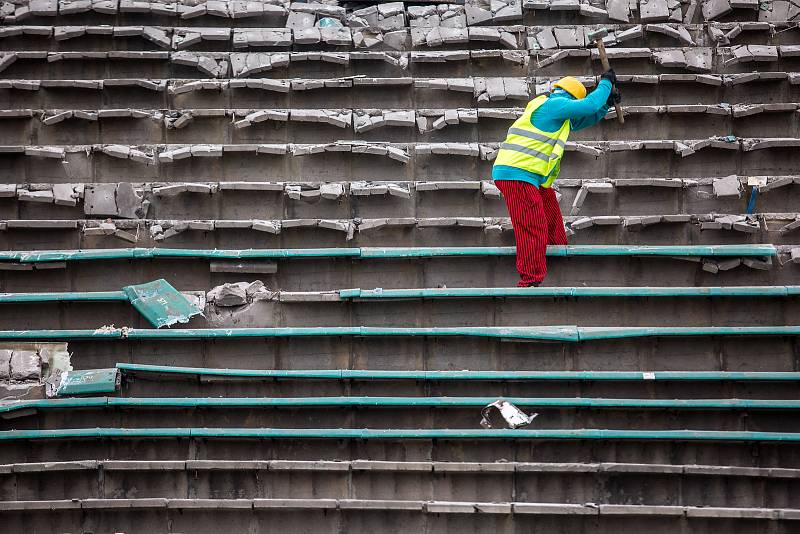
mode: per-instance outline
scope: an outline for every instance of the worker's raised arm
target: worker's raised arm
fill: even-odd
[[[609,108],[607,101],[595,114],[585,116],[577,118],[570,118],[571,128],[572,131],[578,131],[592,126],[603,120],[607,113]]]
[[[569,119],[573,122],[585,117],[595,117],[605,108],[600,118],[604,115],[608,108],[606,104],[612,89],[612,83],[607,79],[603,79],[595,90],[588,94],[585,98],[578,100],[566,98],[561,98],[549,100],[546,104],[547,114],[554,119],[562,121]]]
[[[617,79],[612,69],[603,74],[597,88],[583,98],[576,98],[571,94],[560,87],[561,91],[557,91],[553,94],[534,112],[531,121],[535,127],[548,132],[557,131],[566,119],[570,121],[571,130],[579,130],[594,125],[605,117],[608,110],[608,100]]]

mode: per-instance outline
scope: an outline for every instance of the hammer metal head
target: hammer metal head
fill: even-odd
[[[600,40],[608,35],[608,28],[601,28],[593,32],[590,32],[587,36],[589,40],[594,41]]]

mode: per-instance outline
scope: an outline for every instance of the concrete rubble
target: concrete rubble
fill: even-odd
[[[21,382],[39,381],[41,374],[41,368],[42,364],[38,352],[34,350],[18,350],[0,349],[0,380],[9,380]]]
[[[244,282],[233,284],[225,284],[214,288],[206,294],[206,301],[216,306],[225,307],[240,306],[247,303],[247,291],[251,284]]]
[[[733,175],[724,178],[714,179],[713,183],[714,195],[717,197],[724,197],[731,196],[740,197],[741,193],[741,184],[738,177]]]
[[[141,195],[130,183],[124,182],[116,184],[94,184],[88,185],[83,189],[84,205],[84,211],[86,215],[103,216],[115,216],[123,218],[138,218],[144,215],[144,208]]]

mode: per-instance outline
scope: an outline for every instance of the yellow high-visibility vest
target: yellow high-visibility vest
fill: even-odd
[[[531,121],[532,114],[547,100],[547,95],[541,95],[529,102],[523,114],[510,127],[505,141],[501,144],[494,165],[510,166],[547,177],[546,182],[541,187],[550,187],[560,172],[560,163],[570,131],[570,119],[565,120],[560,129],[554,132],[547,132],[534,127]]]

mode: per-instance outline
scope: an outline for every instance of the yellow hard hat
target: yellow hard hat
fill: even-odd
[[[577,99],[583,99],[587,93],[585,86],[577,79],[571,76],[567,76],[562,78],[554,84],[554,86],[563,89]]]

